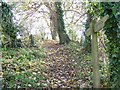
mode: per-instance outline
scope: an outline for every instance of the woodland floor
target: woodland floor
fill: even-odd
[[[45,41],[44,44],[44,49],[47,57],[44,60],[46,65],[46,71],[44,72],[44,76],[46,79],[45,81],[49,87],[56,88],[60,87],[63,88],[77,88],[75,87],[84,88],[90,88],[92,87],[91,82],[91,74],[92,70],[91,63],[89,56],[85,56],[84,50],[80,49],[81,48],[75,47],[78,45],[73,45],[72,47],[60,45],[57,42],[53,41]]]

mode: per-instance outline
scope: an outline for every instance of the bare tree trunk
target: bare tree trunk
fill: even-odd
[[[52,3],[46,2],[45,5],[49,10],[50,12],[50,28],[53,41],[54,40],[56,40],[57,34],[57,23],[56,25],[57,21],[57,16],[54,3]]]
[[[55,11],[50,11],[50,23],[51,29],[52,39],[55,40],[56,40],[57,34],[58,29],[57,31],[57,23],[56,25],[57,21],[56,15],[57,16]]]

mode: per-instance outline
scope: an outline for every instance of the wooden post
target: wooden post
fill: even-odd
[[[93,87],[96,88],[100,88],[100,78],[99,65],[98,50],[97,34],[97,32],[101,30],[103,28],[104,24],[109,17],[107,14],[106,16],[102,18],[102,19],[98,21],[92,20],[92,22],[90,24],[90,28],[86,31],[86,35],[88,36],[91,35],[92,36],[91,45],[92,53],[92,57],[93,71]]]
[[[100,88],[100,78],[99,65],[98,53],[98,49],[97,36],[97,32],[94,32],[94,28],[95,22],[93,19],[92,24],[92,30],[91,28],[92,32],[92,37],[91,44],[92,56],[93,61],[92,59],[93,65],[93,84],[94,88]]]

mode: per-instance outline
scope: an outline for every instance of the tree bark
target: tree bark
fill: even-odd
[[[59,43],[62,44],[66,44],[70,42],[70,39],[66,33],[67,32],[63,29],[65,29],[63,17],[63,12],[61,6],[61,2],[55,2],[55,5],[57,17],[57,26],[59,39]]]
[[[49,9],[50,13],[50,29],[53,41],[54,40],[56,40],[57,34],[57,23],[56,25],[57,21],[57,17],[54,3],[50,3],[46,2],[44,3],[47,8]]]
[[[56,25],[57,21],[56,15],[55,11],[50,11],[50,23],[51,29],[52,39],[55,40],[56,40],[57,34],[57,30],[58,32],[57,27],[57,23]]]

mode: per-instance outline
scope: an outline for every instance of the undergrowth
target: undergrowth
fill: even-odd
[[[84,48],[83,47],[80,43],[76,42],[70,42],[69,44],[64,46],[64,49],[69,49],[69,54],[71,57],[71,59],[76,61],[78,63],[76,64],[77,70],[77,75],[78,79],[83,78],[87,80],[90,80],[88,81],[91,86],[93,83],[92,81],[93,73],[92,67],[93,69],[92,60],[91,53],[87,53],[89,52]],[[108,79],[109,79],[108,64],[107,64],[102,60],[101,59],[99,55],[99,60],[100,70],[99,70],[101,74],[100,75],[101,83],[101,87],[107,87]],[[106,63],[108,61],[107,57],[106,59]],[[100,50],[99,51],[100,53]]]
[[[13,49],[2,49],[2,53],[3,57],[2,62],[3,78],[3,87],[10,88],[21,88],[30,87],[34,88],[39,87],[45,87],[49,86],[45,83],[46,78],[44,76],[45,72],[52,72],[46,70],[45,65],[48,63],[44,61],[44,58],[48,58],[50,64],[54,64],[57,61],[58,56],[61,56],[62,54],[62,58],[66,57],[67,55],[68,62],[70,61],[72,66],[74,66],[76,71],[75,72],[75,78],[74,80],[78,81],[78,85],[79,84],[82,82],[84,84],[86,84],[82,87],[86,86],[87,87],[92,87],[93,84],[92,79],[93,74],[92,67],[92,60],[91,53],[88,53],[79,43],[75,42],[70,42],[70,43],[64,46],[56,51],[56,48],[54,54],[51,54],[53,58],[46,57],[46,56],[43,49],[28,48],[24,48],[18,49],[17,48]],[[101,85],[102,88],[106,82],[107,81],[102,79],[104,75],[104,79],[107,77],[104,72],[106,72],[106,69],[103,70],[103,67],[105,67],[104,62],[100,61],[100,66],[101,66],[100,70],[101,74],[101,80],[103,85]],[[54,59],[57,60],[54,62]],[[47,78],[49,77],[47,74]],[[57,67],[59,67],[58,65]],[[55,58],[56,56],[56,59]],[[61,61],[61,58],[60,59]]]
[[[42,76],[42,70],[45,70],[44,64],[46,63],[42,60],[46,57],[43,51],[43,49],[26,48],[16,49],[18,48],[10,49],[11,48],[7,49],[3,48],[2,51],[2,64],[3,78],[4,78],[2,82],[3,82],[3,87],[6,88],[19,88],[32,87],[36,88],[34,87],[42,87],[45,85],[42,82],[42,81],[44,78]]]

